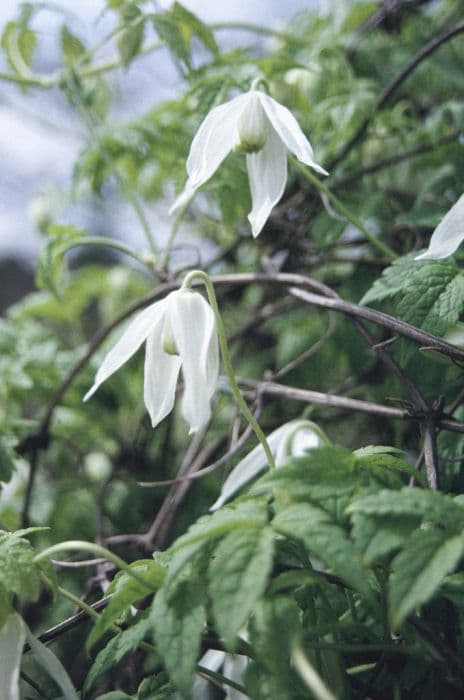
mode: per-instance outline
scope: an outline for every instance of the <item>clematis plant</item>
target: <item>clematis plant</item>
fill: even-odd
[[[464,193],[445,215],[433,233],[427,251],[416,257],[415,260],[435,260],[444,258],[454,253],[464,239]]]
[[[164,299],[149,306],[136,317],[104,359],[96,375],[94,384],[83,399],[88,400],[103,382],[121,367],[139,348],[146,341],[144,380],[144,401],[154,427],[173,409],[178,376],[181,368],[184,381],[184,393],[182,405],[182,415],[190,426],[190,433],[196,432],[207,423],[211,415],[210,402],[216,386],[219,368],[218,338],[215,319],[212,309],[201,294],[188,288],[182,288],[171,293]]]
[[[276,468],[284,465],[289,458],[302,456],[306,451],[328,443],[328,439],[322,430],[313,422],[306,420],[293,420],[281,426],[275,430],[266,438],[275,460]],[[224,483],[219,497],[209,510],[216,510],[234,495],[239,489],[265,469],[267,461],[262,445],[258,445],[236,465],[227,478]]]
[[[324,175],[329,174],[314,161],[313,149],[290,111],[271,97],[252,87],[250,91],[212,109],[200,126],[192,142],[186,166],[188,178],[185,188],[172,207],[170,214],[185,205],[193,195],[214,173],[230,151],[234,150],[245,153],[252,200],[252,209],[249,216],[253,237],[259,236],[272,209],[282,196],[287,181],[287,151],[293,153],[298,160]]]

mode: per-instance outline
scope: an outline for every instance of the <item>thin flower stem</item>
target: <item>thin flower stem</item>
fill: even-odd
[[[70,243],[66,244],[63,250],[67,251],[72,248],[84,246],[102,246],[111,248],[119,251],[133,258],[146,267],[148,262],[134,250],[130,247],[118,241],[102,236],[94,236],[88,237],[82,236],[84,237],[77,238]]]
[[[231,390],[237,404],[241,410],[244,416],[253,429],[264,450],[270,470],[275,469],[275,461],[266,438],[263,432],[244,399],[238,386],[232,364],[227,344],[226,334],[216,297],[214,287],[208,275],[204,272],[200,270],[193,270],[185,278],[182,284],[182,288],[189,288],[195,278],[201,279],[205,286],[211,306],[215,315],[220,347],[225,369],[229,382]]]
[[[109,550],[102,546],[91,542],[75,540],[55,544],[42,551],[34,557],[34,562],[37,563],[44,559],[49,558],[55,553],[65,551],[86,551],[104,558],[109,561],[142,584],[152,592],[156,589],[150,582],[142,577],[133,570],[125,561]]]
[[[293,664],[298,673],[306,685],[310,690],[317,700],[336,700],[336,698],[309,661],[303,651],[300,647],[296,647],[293,651],[291,656]]]
[[[399,256],[386,244],[373,235],[360,219],[348,209],[328,187],[313,174],[311,170],[303,165],[296,162],[295,165],[297,169],[318,191],[323,193],[330,201],[346,218],[346,219],[362,232],[366,239],[380,252],[390,260],[394,260]]]

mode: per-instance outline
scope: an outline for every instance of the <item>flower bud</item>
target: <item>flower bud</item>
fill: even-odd
[[[266,141],[267,134],[266,130],[267,124],[267,119],[258,97],[254,96],[252,92],[249,100],[237,123],[238,141],[234,147],[237,152],[249,154],[259,152],[263,147]]]

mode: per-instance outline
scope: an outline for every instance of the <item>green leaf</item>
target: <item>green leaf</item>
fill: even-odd
[[[454,499],[447,495],[427,489],[405,487],[399,491],[382,490],[377,494],[372,494],[356,498],[347,508],[347,513],[361,513],[374,516],[396,516],[400,515],[415,516],[420,520],[427,522],[432,522],[449,528],[451,532],[460,532],[464,526],[464,509]]]
[[[40,567],[33,561],[35,553],[29,542],[14,532],[0,534],[0,583],[7,592],[15,593],[22,601],[37,601],[40,590]]]
[[[293,647],[300,641],[302,634],[299,607],[293,598],[278,596],[269,600],[261,600],[256,606],[255,612],[250,625],[250,642],[257,660],[267,668],[269,673],[278,675],[284,678],[289,678],[290,664],[290,657]]]
[[[142,582],[131,576],[125,571],[121,571],[116,576],[107,591],[108,595],[112,594],[111,600],[100,615],[87,640],[87,646],[89,650],[111,626],[116,621],[129,611],[130,607],[134,602],[147,596],[148,591],[146,586]],[[142,577],[157,587],[162,586],[166,571],[158,562],[151,560],[141,560],[132,563],[129,568],[136,574]]]
[[[186,534],[177,539],[170,549],[170,552],[174,553],[184,547],[203,540],[215,538],[225,534],[235,529],[246,528],[262,528],[267,522],[267,509],[263,504],[255,501],[250,501],[231,506],[224,507],[212,514],[201,518],[189,528]]]
[[[168,681],[166,674],[162,672],[153,677],[144,679],[138,689],[137,696],[137,700],[172,700],[172,698],[175,694],[175,686]]]
[[[199,19],[198,17],[179,2],[174,2],[171,11],[173,19],[178,23],[180,27],[185,39],[190,45],[193,37],[198,38],[205,48],[208,49],[213,56],[217,56],[220,54],[218,45],[210,28]]]
[[[80,39],[71,32],[66,25],[62,25],[60,33],[60,42],[64,61],[67,66],[73,66],[77,59],[78,61],[86,51],[85,45],[80,40]]]
[[[323,502],[335,496],[340,497],[344,494],[351,494],[360,483],[361,476],[356,467],[356,458],[351,452],[344,448],[337,446],[324,446],[319,448],[315,448],[302,457],[291,461],[286,465],[273,472],[269,472],[255,483],[250,490],[250,495],[260,495],[278,493],[283,498],[299,500],[307,499],[314,501]]]
[[[197,38],[205,48],[215,56],[219,56],[219,50],[211,30],[195,15],[178,2],[175,2],[170,10],[163,13],[158,13],[152,16],[154,26],[160,38],[165,41],[174,57],[180,62],[181,69],[190,72],[194,69],[191,60],[192,39]]]
[[[224,639],[226,648],[235,651],[238,633],[246,622],[254,607],[264,592],[272,565],[275,535],[270,528],[240,530],[229,533],[214,550],[209,569],[209,589],[213,604],[213,612],[218,631]]]
[[[425,475],[404,460],[391,454],[381,453],[363,454],[359,457],[359,451],[354,452],[358,457],[358,463],[360,467],[369,471],[377,478],[379,482],[391,487],[402,486],[405,481],[400,478],[399,473],[402,473],[408,476],[412,476],[427,489],[427,481]]]
[[[413,259],[415,254],[409,254],[397,260],[387,269],[362,298],[361,303],[366,304],[389,299],[393,301],[393,312],[403,320],[434,334],[443,336],[449,328],[455,325],[464,306],[464,278],[453,262],[440,260],[436,261],[417,262]],[[408,359],[412,346],[408,343],[402,348],[403,359]]]
[[[332,571],[343,579],[348,585],[353,587],[370,604],[375,608],[375,600],[370,582],[371,575],[354,545],[342,528],[326,519],[330,517],[322,511],[306,504],[297,504],[284,509],[277,515],[272,524],[276,531],[289,537],[300,540],[305,545],[309,552],[322,562]]]
[[[130,627],[111,639],[108,643],[98,654],[86,677],[83,692],[86,695],[98,679],[105,673],[119,663],[124,656],[129,652],[135,650],[152,628],[152,622],[148,616],[140,618]]]
[[[58,658],[49,648],[35,637],[26,625],[26,637],[36,660],[46,671],[56,683],[62,692],[65,700],[78,700],[78,695],[68,674]]]
[[[417,529],[420,520],[415,516],[395,515],[394,519],[389,515],[376,515],[368,516],[363,514],[355,513],[353,521],[352,537],[356,546],[362,554],[364,562],[369,565],[401,548],[411,534]]]
[[[133,21],[118,35],[117,44],[118,51],[124,66],[127,67],[138,53],[141,47],[143,41],[145,29],[145,22],[141,13],[139,12],[135,19],[138,21]]]
[[[181,593],[168,599],[164,587],[157,593],[154,600],[150,616],[153,626],[156,645],[171,679],[182,694],[187,698],[191,698],[192,681],[195,668],[200,649],[200,640],[205,622],[204,597],[204,589],[194,582],[186,582]]]
[[[464,554],[464,540],[462,536],[449,537],[445,532],[433,529],[425,530],[420,529],[411,536],[402,550],[394,559],[388,587],[388,600],[390,621],[393,629],[398,629],[409,614],[422,604],[428,601],[438,589],[446,576],[454,570]]]

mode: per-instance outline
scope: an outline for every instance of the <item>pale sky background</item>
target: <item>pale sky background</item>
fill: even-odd
[[[13,85],[0,80],[0,157],[2,165],[0,172],[0,256],[14,256],[32,262],[41,245],[41,238],[36,229],[33,212],[40,208],[40,193],[45,192],[59,207],[60,193],[68,190],[74,161],[83,142],[83,128],[60,92],[34,89],[23,92]],[[118,69],[111,73],[111,82],[119,96],[111,115],[115,122],[126,122],[147,110],[157,101],[174,95],[182,89],[179,78],[165,50],[135,61],[129,70]],[[227,2],[208,0],[184,0],[183,4],[207,22],[241,21],[279,27],[298,12],[317,4],[317,0],[235,0]],[[140,248],[146,247],[139,227],[128,207],[113,200],[109,203],[82,202],[62,210],[59,222],[88,226],[93,234],[111,233],[127,239]],[[57,0],[54,4],[64,10],[66,23],[75,34],[91,45],[107,34],[115,24],[115,13],[101,13],[106,4],[100,0]],[[58,30],[63,21],[63,14],[47,10],[39,13],[32,23],[40,34],[34,69],[46,73],[59,67],[60,61],[57,39]],[[218,41],[225,46],[250,44],[266,40],[244,32],[221,32],[217,34]],[[0,29],[2,33],[6,22],[17,17],[20,0],[0,0]],[[166,207],[146,205],[147,218],[167,230]],[[160,0],[152,5],[161,10],[171,5],[170,0]],[[114,49],[110,44],[98,57],[103,59],[113,55]],[[0,70],[9,70],[3,54],[0,58]]]

